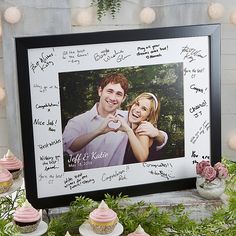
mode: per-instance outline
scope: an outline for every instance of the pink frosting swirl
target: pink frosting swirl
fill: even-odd
[[[38,221],[41,217],[38,211],[39,210],[37,210],[31,206],[31,205],[27,200],[22,207],[17,208],[15,212],[13,214],[13,218],[15,221],[25,223]]]
[[[13,170],[22,169],[23,167],[22,161],[17,158],[16,157],[14,154],[13,155],[9,149],[7,153],[7,155],[6,153],[2,159],[0,159],[0,165],[1,165],[5,168],[9,170]]]
[[[98,208],[92,211],[89,216],[92,220],[99,222],[109,222],[115,220],[117,217],[117,215],[112,209],[108,208],[108,207],[104,201],[102,201]]]
[[[6,169],[0,167],[0,182],[3,182],[8,181],[13,179],[11,178],[13,178],[11,173]]]
[[[115,220],[117,218],[117,214],[111,209],[98,209],[100,208],[96,209],[90,213],[90,217],[91,219],[96,221],[99,222],[107,222]]]

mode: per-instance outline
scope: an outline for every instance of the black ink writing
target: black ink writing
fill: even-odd
[[[192,113],[201,108],[207,106],[207,102],[204,100],[203,102],[195,106],[193,106],[189,109],[190,113]]]
[[[204,122],[201,126],[195,133],[191,138],[190,141],[191,142],[194,144],[195,144],[197,140],[198,140],[201,135],[204,135],[208,131],[210,127],[210,123],[208,121],[204,121]]]
[[[182,46],[182,50],[180,54],[181,55],[183,54],[184,55],[183,59],[185,60],[185,59],[189,61],[190,63],[194,61],[199,58],[201,59],[206,57],[208,55],[204,55],[202,52],[202,50],[197,50],[199,49],[192,48],[187,45],[183,47]]]
[[[44,72],[46,68],[48,68],[50,66],[54,66],[54,61],[53,63],[54,56],[54,52],[52,52],[47,54],[44,52],[42,52],[40,57],[37,59],[35,63],[30,62],[30,67],[34,74],[36,71],[36,69],[38,69]],[[52,50],[54,51],[54,49]]]
[[[152,167],[157,168],[173,168],[172,164],[170,163],[164,163],[160,162],[162,163],[153,164],[146,162],[144,162],[143,165],[143,167],[147,167],[148,168]]]
[[[54,170],[59,168],[58,163],[59,165],[60,156],[58,155],[54,156],[50,156],[46,155],[47,156],[41,155],[40,158],[41,163],[44,168],[44,169],[46,172],[50,170]]]
[[[149,173],[153,175],[159,176],[167,180],[173,179],[175,177],[169,173],[166,173],[162,170],[150,170]]]
[[[50,102],[51,103],[46,103],[42,105],[37,104],[35,105],[36,109],[43,109],[43,111],[46,107],[48,112],[52,109],[50,108],[57,107],[59,106],[59,101],[58,103],[54,103]]]
[[[111,60],[115,59],[118,63],[123,61],[127,58],[131,56],[130,54],[126,54],[123,49],[119,50],[112,50],[110,51],[109,49],[105,49],[101,51],[94,54],[94,60],[97,61],[104,60],[102,61],[107,62]]]
[[[164,46],[161,46],[160,44],[156,44],[154,45],[150,45],[143,47],[137,47],[137,51],[136,55],[139,56],[145,56],[146,59],[151,59],[157,57],[161,57],[165,51],[168,51],[168,45]]]
[[[203,114],[202,111],[199,111],[195,113],[194,116],[196,118],[197,118]]]
[[[205,70],[205,68],[197,68],[189,69],[185,67],[183,73],[184,71],[184,76],[188,76],[186,75],[190,76],[191,74],[191,79],[195,79],[199,76],[198,75],[202,74]]]
[[[39,92],[44,93],[52,89],[57,89],[59,88],[55,85],[51,86],[53,85],[47,86],[49,85],[43,85],[35,84],[34,83],[33,88],[38,89]]]
[[[207,106],[207,102],[204,100],[203,102],[195,106],[193,106],[189,109],[190,113],[192,113],[201,108]]]
[[[51,146],[61,143],[61,140],[60,139],[56,139],[50,142],[46,142],[45,144],[39,144],[38,147],[42,150]]]
[[[88,175],[84,175],[81,173],[78,174],[71,177],[67,177],[64,181],[64,188],[69,188],[69,190],[73,190],[73,189],[82,185],[95,184],[96,182],[94,178],[89,178]]]
[[[203,100],[203,102],[195,106],[193,106],[189,109],[190,113],[195,113],[194,116],[196,118],[197,118],[202,115],[202,111],[201,110],[202,108],[207,106],[207,104],[206,100]]]
[[[127,179],[126,174],[128,172],[129,168],[127,165],[126,168],[121,170],[117,170],[113,173],[111,174],[103,173],[101,179],[103,182],[110,181],[114,180],[115,179],[119,181],[125,180]]]
[[[196,153],[196,151],[192,151],[191,157],[193,158],[197,158],[198,156]]]
[[[84,49],[80,50],[74,50],[70,49],[72,50],[67,50],[63,51],[62,55],[62,59],[65,60],[67,60],[68,63],[76,64],[80,64],[81,63],[81,59],[82,57],[86,57],[90,54]]]
[[[196,85],[195,84],[191,84],[190,87],[190,89],[194,90],[196,93],[204,93],[204,89],[196,87]]]
[[[45,125],[45,122],[38,119],[34,119],[34,120],[33,124],[36,125]]]

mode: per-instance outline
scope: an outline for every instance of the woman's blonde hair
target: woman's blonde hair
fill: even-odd
[[[133,105],[133,104],[137,103],[140,99],[145,98],[151,101],[150,113],[147,118],[147,120],[155,126],[157,125],[158,117],[159,119],[160,107],[160,103],[154,94],[146,92],[144,92],[137,96],[128,106],[128,111],[130,111],[130,110]]]

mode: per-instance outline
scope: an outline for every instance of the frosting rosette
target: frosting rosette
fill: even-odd
[[[13,214],[13,218],[15,221],[25,223],[34,222],[38,221],[41,217],[39,213],[39,211],[32,207],[32,205],[26,200],[22,207],[17,208],[15,212]]]
[[[141,226],[140,224],[135,231],[127,235],[130,236],[149,236],[151,235],[147,234]]]
[[[102,201],[97,209],[95,209],[90,213],[89,218],[89,222],[94,232],[100,234],[107,234],[112,232],[118,222],[117,214],[111,209],[110,209],[104,201]]]

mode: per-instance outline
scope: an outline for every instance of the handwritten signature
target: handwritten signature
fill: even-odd
[[[103,50],[94,54],[94,60],[97,61],[103,60],[104,62],[108,62],[113,59],[114,59],[119,63],[123,61],[132,55],[128,54],[128,56],[122,49],[120,50],[114,50],[110,51],[110,50],[106,48],[106,49]]]
[[[204,55],[202,52],[202,50],[198,50],[194,48],[191,48],[187,45],[183,47],[181,52],[180,55],[183,54],[184,56],[183,60],[184,59],[186,59],[190,62],[191,62],[195,61],[197,58],[201,58],[201,59],[206,57],[208,55]]]
[[[197,140],[198,140],[200,136],[205,134],[210,128],[210,124],[209,122],[205,120],[201,127],[196,131],[194,135],[190,140],[190,143],[191,141],[194,145],[195,144]]]
[[[54,54],[53,52],[49,53],[50,54],[46,54],[43,52],[42,51],[41,55],[35,63],[31,63],[30,66],[30,67],[32,70],[34,74],[36,71],[36,69],[39,69],[44,72],[46,68],[48,68],[50,66],[54,66],[53,58]]]

